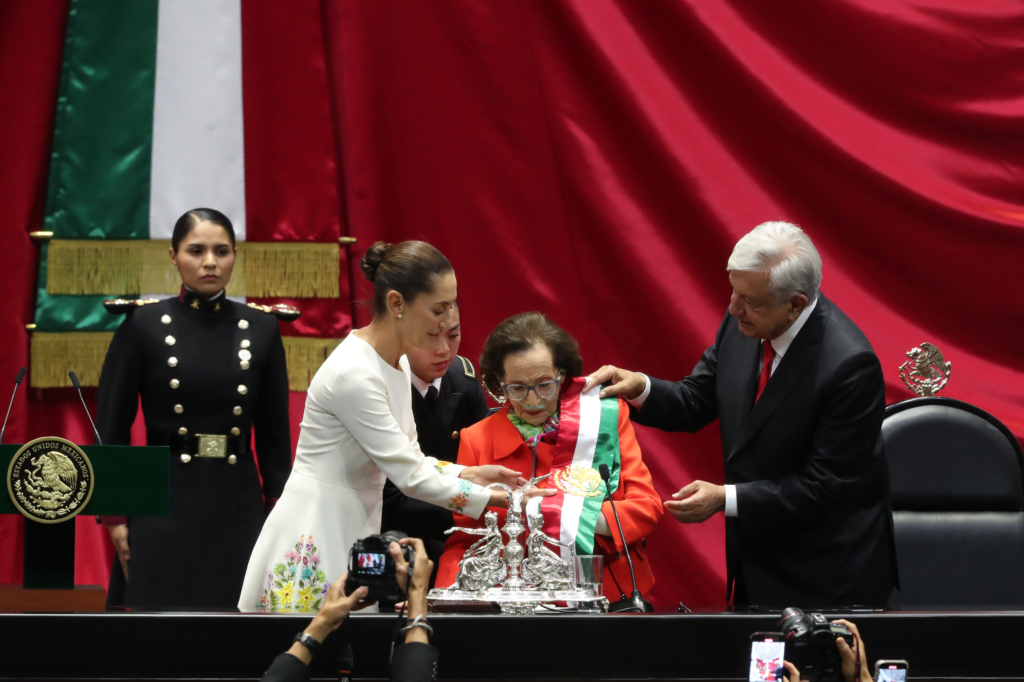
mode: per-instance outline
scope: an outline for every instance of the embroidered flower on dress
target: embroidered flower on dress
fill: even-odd
[[[447,506],[451,510],[462,513],[469,502],[469,494],[472,490],[473,484],[468,481],[459,479],[459,490],[457,494],[451,498]]]
[[[450,462],[443,460],[437,460],[434,465],[435,470],[439,473],[444,474],[445,468],[451,466],[452,462]]]
[[[329,588],[325,572],[319,569],[320,557],[311,535],[302,534],[293,549],[284,553],[285,561],[275,564],[272,571],[268,574],[266,587],[263,595],[255,606],[259,609],[271,611],[286,610],[314,612],[319,609]]]

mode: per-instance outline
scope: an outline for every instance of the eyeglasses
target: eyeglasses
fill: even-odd
[[[503,388],[511,400],[518,402],[526,400],[529,395],[530,391],[535,392],[539,399],[546,400],[552,398],[557,391],[559,382],[564,377],[564,370],[559,370],[557,377],[553,380],[544,381],[534,385],[510,384],[502,384]]]

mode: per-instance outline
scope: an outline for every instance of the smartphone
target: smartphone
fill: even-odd
[[[875,662],[875,672],[876,682],[906,682],[908,663],[904,660],[880,660]]]
[[[751,634],[751,657],[749,675],[749,682],[777,682],[783,679],[785,646],[784,636],[780,633],[770,632],[759,632]]]

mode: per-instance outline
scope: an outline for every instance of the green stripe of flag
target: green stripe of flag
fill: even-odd
[[[154,84],[155,80],[158,0],[71,0],[55,124],[44,226],[60,239],[128,239],[149,237],[149,208]]]

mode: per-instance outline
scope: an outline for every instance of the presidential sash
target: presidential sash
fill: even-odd
[[[607,492],[599,473],[600,464],[605,464],[609,467],[611,491],[617,490],[620,470],[620,447],[618,434],[619,402],[618,397],[600,398],[598,388],[583,395],[586,377],[573,379],[564,389],[559,410],[560,423],[547,487],[558,491],[554,496],[542,498],[540,507],[544,516],[544,533],[576,548],[576,554],[593,554],[595,542],[595,529]],[[562,558],[568,562],[571,558],[569,548],[560,548]]]

